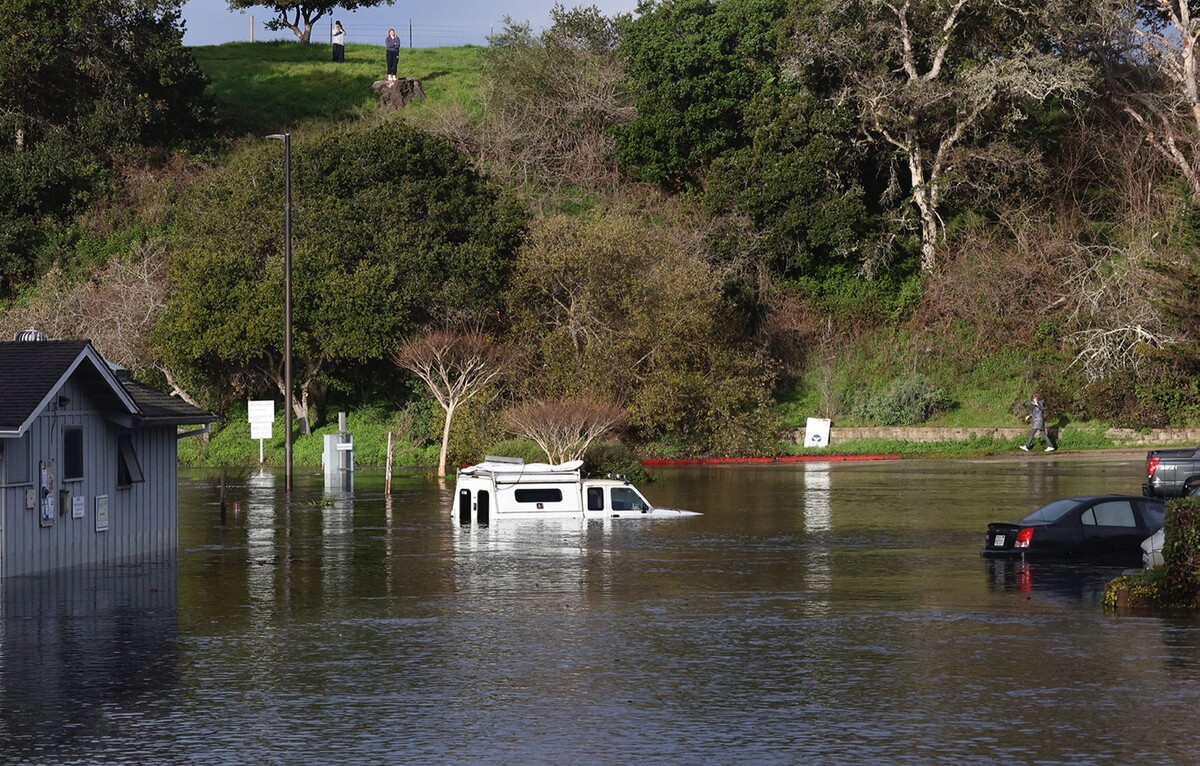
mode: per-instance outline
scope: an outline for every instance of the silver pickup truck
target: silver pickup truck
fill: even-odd
[[[1146,468],[1147,481],[1142,486],[1143,495],[1148,497],[1167,498],[1185,496],[1200,488],[1200,447],[1190,448],[1154,450],[1147,453]]]

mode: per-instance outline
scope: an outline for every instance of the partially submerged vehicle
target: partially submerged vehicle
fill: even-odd
[[[1165,515],[1164,502],[1160,499],[1123,495],[1069,497],[1056,500],[1034,511],[1016,523],[992,523],[988,525],[982,555],[986,557],[1007,558],[1085,558],[1112,561],[1116,563],[1136,563],[1142,552],[1141,542],[1163,526]]]
[[[489,456],[483,462],[460,469],[457,475],[457,492],[452,514],[459,524],[486,525],[504,518],[529,519],[548,518],[609,519],[639,518],[644,519],[678,518],[699,515],[695,512],[654,507],[628,480],[620,476],[588,477],[583,474],[581,459],[560,464],[526,463],[520,458]]]

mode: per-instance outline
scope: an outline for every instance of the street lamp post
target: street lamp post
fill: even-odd
[[[283,141],[285,152],[285,212],[284,253],[284,337],[285,433],[285,484],[288,494],[292,491],[293,460],[292,383],[292,288],[291,265],[291,166],[290,133],[268,135],[267,139]]]

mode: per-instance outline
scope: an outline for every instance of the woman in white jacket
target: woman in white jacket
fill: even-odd
[[[345,59],[344,49],[345,35],[345,31],[340,21],[335,21],[332,37],[332,61],[339,63],[344,63]]]

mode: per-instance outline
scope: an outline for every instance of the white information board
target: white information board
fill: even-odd
[[[97,495],[94,500],[95,510],[95,532],[101,532],[109,530],[109,508],[107,495]]]
[[[264,423],[260,422],[250,421],[250,437],[253,439],[272,439],[272,422],[266,422]]]
[[[274,400],[248,400],[248,419],[251,431],[250,438],[260,440],[260,464],[263,460],[263,440],[272,439],[272,429],[274,418]]]
[[[804,445],[805,448],[810,447],[823,448],[827,446],[829,442],[831,423],[831,419],[813,418],[807,418]]]
[[[251,424],[258,423],[265,423],[269,424],[273,423],[275,417],[273,400],[248,400],[248,420]]]

